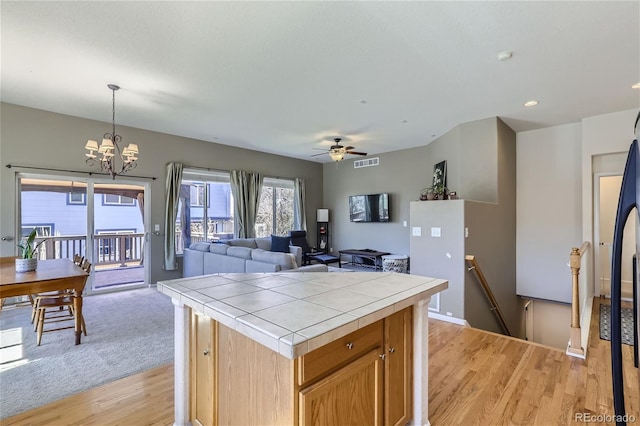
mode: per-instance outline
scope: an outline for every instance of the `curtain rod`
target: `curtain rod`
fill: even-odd
[[[12,164],[7,164],[6,167],[10,169],[13,168],[17,168],[37,170],[52,171],[73,173],[86,174],[90,176],[94,175],[105,176],[111,176],[106,173],[101,173],[84,171],[70,170],[66,169],[46,168],[42,167],[28,166]],[[147,179],[156,180],[156,177],[141,176],[131,175],[118,175],[124,177]]]
[[[216,169],[204,167],[192,166],[187,165],[183,163],[183,169],[193,169],[209,171],[214,172],[218,172],[231,173],[231,170],[220,169]],[[265,174],[265,178],[266,177],[277,179],[290,180],[294,180],[295,178],[288,177],[272,176],[266,176]]]

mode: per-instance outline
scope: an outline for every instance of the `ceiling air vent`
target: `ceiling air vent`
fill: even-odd
[[[374,157],[376,158],[371,158],[359,160],[355,160],[354,163],[354,168],[359,168],[366,167],[375,166],[379,165],[379,157]]]

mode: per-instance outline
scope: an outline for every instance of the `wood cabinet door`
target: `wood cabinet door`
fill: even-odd
[[[383,369],[382,348],[376,348],[338,370],[332,374],[304,389],[299,392],[299,425],[382,425],[383,383],[382,375]]]
[[[412,306],[385,318],[385,351],[386,355],[385,364],[385,425],[405,425],[412,417],[412,337]]]
[[[215,360],[214,333],[215,329],[213,321],[209,317],[192,314],[191,321],[191,418],[193,425],[211,426],[217,423],[215,414],[214,387],[216,382],[215,375]]]

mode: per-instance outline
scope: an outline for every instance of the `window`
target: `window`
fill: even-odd
[[[190,185],[190,202],[192,207],[197,206],[201,207],[204,206],[205,196],[205,186],[203,183],[191,182]]]
[[[21,229],[21,237],[25,237],[30,234],[34,227],[36,228],[36,237],[45,237],[52,236],[54,231],[55,225],[52,223],[49,224],[22,224]]]
[[[108,194],[103,194],[103,205],[109,205],[132,206],[136,206],[136,200],[132,198],[120,195]]]
[[[176,237],[176,253],[180,254],[192,243],[204,241],[218,241],[232,238],[234,234],[234,214],[233,199],[228,172],[184,170],[178,206],[175,229]]]
[[[70,205],[86,205],[86,193],[84,192],[71,192],[67,194],[67,204]]]
[[[293,228],[294,218],[294,188],[292,180],[288,180],[272,178],[265,178],[263,184],[256,221],[255,231],[257,237],[267,237],[271,235],[288,235]]]

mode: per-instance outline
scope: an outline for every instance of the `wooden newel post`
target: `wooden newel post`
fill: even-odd
[[[578,248],[574,247],[571,251],[570,258],[570,266],[572,274],[572,312],[571,327],[580,327],[579,302],[579,275],[581,263],[581,258],[580,253]]]
[[[582,338],[580,324],[580,308],[579,285],[579,275],[581,264],[581,256],[580,249],[575,247],[571,249],[569,266],[570,265],[572,276],[572,304],[570,336],[569,344],[567,350],[567,354],[583,358],[585,357],[585,353],[581,343]]]

